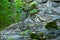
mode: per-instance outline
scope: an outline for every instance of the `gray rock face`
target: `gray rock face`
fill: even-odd
[[[27,16],[27,12],[24,12],[23,10],[22,14],[21,18],[22,16],[22,20],[25,20]]]
[[[51,17],[47,15],[42,15],[44,16],[39,16],[40,20],[44,21],[48,21],[47,22],[51,20]]]
[[[54,33],[58,36],[60,36],[60,30],[58,30]]]
[[[40,32],[40,31],[45,33],[45,35],[50,35],[50,34],[53,34],[55,37],[56,35],[60,35],[60,30],[55,31],[55,30],[51,30],[50,31],[45,28],[45,26],[47,22],[53,21],[53,20],[60,19],[60,3],[56,3],[49,0],[34,0],[35,1],[38,3],[37,8],[39,9],[39,12],[33,16],[31,17],[29,16],[26,18],[26,12],[22,12],[22,19],[23,21],[21,21],[17,23],[12,24],[0,33],[2,34],[2,40],[7,40],[12,37],[13,38],[13,40],[31,40],[31,38],[29,37],[29,34],[28,34],[28,36],[26,37],[27,33],[29,33],[30,31],[33,31],[33,32]],[[60,36],[54,39],[50,39],[50,40],[60,40]],[[22,0],[26,2],[30,2],[33,1],[33,0]],[[57,21],[57,25],[60,26],[60,21],[59,20]],[[30,30],[29,32],[24,32],[25,30]],[[25,34],[25,35],[21,35],[20,33]],[[51,33],[49,34],[49,33]],[[8,38],[8,39],[7,38]]]

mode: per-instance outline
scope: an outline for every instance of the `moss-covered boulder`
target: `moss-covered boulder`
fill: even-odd
[[[45,27],[45,28],[50,29],[57,29],[58,28],[57,25],[56,21],[51,21],[53,22],[48,22]]]
[[[48,22],[45,26],[45,28],[50,29],[59,29],[60,27],[60,19],[55,19],[57,20],[54,20],[50,22]]]
[[[42,38],[44,35],[44,33],[43,32],[39,32],[39,34]]]
[[[30,33],[31,40],[32,39],[39,39],[39,35],[37,35],[37,34],[32,32],[33,33]]]

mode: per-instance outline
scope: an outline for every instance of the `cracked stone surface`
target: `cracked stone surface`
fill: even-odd
[[[22,36],[21,33],[25,31],[23,30],[30,30],[36,32],[40,32],[41,31],[45,33],[46,35],[50,32],[53,33],[51,30],[49,31],[45,28],[46,23],[54,20],[58,19],[60,19],[60,3],[56,3],[49,0],[50,1],[46,0],[41,1],[43,0],[34,0],[35,1],[38,3],[37,7],[39,7],[37,8],[41,10],[36,14],[34,18],[28,17],[26,18],[25,14],[24,13],[25,13],[27,12],[23,12],[23,16],[24,15],[22,18],[25,20],[23,21],[21,21],[17,23],[12,24],[4,30],[1,32],[1,37],[2,35],[1,39],[2,38],[1,40],[9,40],[7,39],[12,37],[13,39],[14,40],[30,40],[32,39],[28,36],[30,35],[27,33],[31,31],[27,31],[25,34],[25,35]],[[46,39],[49,40],[60,40],[60,36],[57,36],[58,35],[60,35],[60,31],[58,30],[56,30],[55,33],[56,34],[57,37],[53,39]],[[58,26],[60,26],[60,21],[58,20],[57,23]],[[45,3],[43,2],[48,1]],[[57,0],[52,0],[55,1]],[[27,1],[29,0],[25,0]],[[32,0],[30,0],[32,1],[34,1]],[[54,31],[54,30],[53,29],[53,31]],[[60,28],[60,27],[59,27],[59,28]]]

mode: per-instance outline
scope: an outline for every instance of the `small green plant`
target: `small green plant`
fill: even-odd
[[[37,13],[38,11],[38,9],[33,9],[29,11],[30,15],[33,15]]]
[[[37,6],[37,2],[34,1],[30,3],[30,5],[33,9],[34,8]]]
[[[29,12],[32,13],[37,13],[39,11],[37,9],[33,9]]]
[[[21,8],[25,10],[27,7],[26,2],[21,2],[20,5]]]
[[[43,32],[39,32],[39,34],[42,38],[44,34]]]
[[[13,40],[13,38],[9,38],[6,40]]]

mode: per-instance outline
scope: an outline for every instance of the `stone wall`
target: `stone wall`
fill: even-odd
[[[60,1],[60,0],[51,0],[54,1]]]
[[[2,40],[5,40],[5,39],[8,40],[9,38],[12,38],[13,40],[31,40],[31,38],[29,37],[30,34],[28,33],[32,31],[32,32],[35,32],[38,33],[38,32],[44,32],[45,35],[48,35],[49,37],[52,37],[50,36],[51,34],[48,33],[53,33],[54,32],[54,34],[52,34],[52,36],[57,37],[58,35],[59,37],[52,40],[57,40],[60,39],[60,36],[59,35],[60,35],[60,30],[55,30],[53,29],[49,31],[47,29],[45,29],[45,25],[48,22],[52,21],[52,20],[60,19],[60,3],[55,3],[55,2],[52,2],[48,0],[44,0],[43,2],[42,0],[35,0],[35,1],[33,1],[34,2],[36,1],[39,4],[37,6],[38,9],[41,10],[35,15],[35,17],[27,17],[27,19],[23,21],[21,21],[17,23],[12,24],[4,30],[1,32],[0,40],[2,39]],[[59,1],[59,0],[52,0],[52,1]],[[22,13],[26,13],[26,12],[22,12]],[[58,26],[59,26],[59,22],[58,22]],[[23,19],[24,19],[25,16],[23,15],[24,16]],[[27,2],[27,0],[26,1]],[[52,6],[52,5],[54,5]],[[28,30],[26,31],[26,30]],[[2,36],[2,38],[1,37]],[[25,0],[24,0],[25,1]],[[29,2],[30,2],[30,1]],[[28,36],[28,37],[27,37]],[[51,39],[50,40],[51,40]]]

